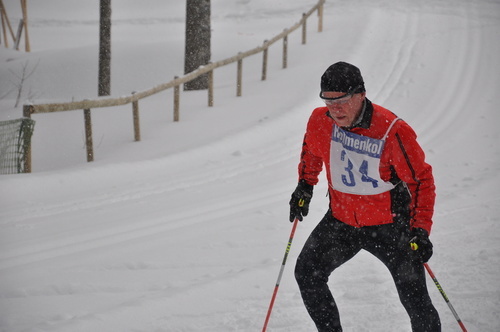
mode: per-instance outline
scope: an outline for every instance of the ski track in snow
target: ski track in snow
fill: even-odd
[[[337,1],[325,5],[325,28],[322,34],[311,30],[307,45],[294,48],[286,71],[270,70],[268,82],[244,83],[244,97],[233,104],[249,116],[257,121],[236,133],[163,157],[130,162],[118,161],[0,179],[0,331],[257,331],[261,329],[291,227],[287,221],[287,201],[294,185],[301,139],[308,113],[315,101],[318,74],[335,59],[357,63],[365,75],[371,100],[388,107],[414,127],[434,168],[439,193],[432,238],[436,252],[430,264],[469,331],[494,332],[500,330],[497,307],[500,305],[499,272],[500,153],[497,146],[499,117],[492,101],[499,89],[500,47],[495,39],[500,29],[499,2],[483,1],[425,1],[420,5],[405,0],[389,6],[389,1],[358,0],[354,4]],[[370,332],[409,331],[408,318],[401,307],[388,272],[370,255],[361,253],[333,274],[330,283],[340,309],[345,331]],[[316,189],[309,217],[299,224],[268,330],[285,331],[310,331],[315,329],[305,311],[293,278],[294,261],[308,235],[324,212],[327,199],[324,181]],[[251,12],[257,16],[260,29],[278,9],[265,6],[266,2],[237,1],[214,19],[230,18],[232,25]],[[444,331],[458,331],[458,325],[430,280],[429,290],[441,317]],[[121,18],[117,21],[122,26],[179,24],[179,18],[159,19],[155,16],[136,20]],[[289,103],[285,110],[261,120],[261,115],[248,115],[264,104]],[[66,20],[38,20],[35,28],[65,25]],[[90,21],[84,17],[68,27],[86,26]],[[290,5],[282,15],[293,15],[298,5]],[[279,63],[280,53],[271,50],[269,57]],[[283,96],[283,81],[290,83],[290,91]],[[222,77],[225,90],[226,81],[233,80],[232,73]],[[257,98],[247,91],[258,91]]]
[[[21,211],[15,211],[8,215],[2,216],[2,220],[9,220],[4,226],[15,225],[16,228],[28,221],[23,227],[28,227],[29,221],[34,216],[40,219],[69,218],[75,214],[91,214],[97,209],[114,206],[134,204],[160,196],[175,195],[182,193],[192,196],[196,194],[198,187],[212,186],[218,183],[226,183],[258,169],[265,169],[290,158],[290,151],[285,151],[278,145],[271,150],[264,148],[260,149],[261,153],[242,157],[237,153],[231,163],[223,165],[223,172],[220,171],[220,163],[211,164],[205,169],[215,175],[207,178],[205,173],[178,174],[179,178],[175,179],[168,177],[164,179],[154,178],[146,182],[130,186],[134,189],[120,189],[115,192],[100,194],[83,199],[72,200],[59,203],[43,203],[27,209],[21,206]],[[181,209],[170,214],[166,217],[162,215],[158,219],[146,220],[137,225],[110,230],[106,233],[101,229],[94,234],[80,235],[76,238],[68,238],[56,246],[51,238],[47,244],[47,248],[41,250],[40,245],[36,248],[36,252],[31,255],[25,253],[20,257],[13,257],[14,260],[20,260],[19,264],[42,259],[46,259],[63,252],[67,254],[72,254],[80,250],[94,249],[101,246],[115,245],[132,239],[136,240],[160,233],[167,233],[179,228],[191,227],[200,222],[211,222],[216,219],[227,218],[227,215],[243,213],[262,201],[268,201],[277,195],[273,190],[265,192],[258,200],[250,200],[244,196],[236,196],[219,198],[223,202],[193,210]],[[0,264],[0,268],[13,265],[3,252],[1,256],[6,261]]]

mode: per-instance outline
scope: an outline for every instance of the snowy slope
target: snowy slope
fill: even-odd
[[[294,189],[302,135],[311,109],[321,104],[317,97],[320,75],[332,63],[341,60],[352,62],[362,69],[370,99],[391,109],[414,127],[435,171],[438,195],[432,239],[436,250],[430,264],[469,331],[499,332],[500,278],[499,221],[500,185],[499,114],[493,102],[500,87],[500,2],[491,0],[349,1],[335,0],[326,3],[323,33],[316,33],[316,18],[310,19],[307,45],[300,45],[300,30],[290,38],[288,70],[281,69],[281,44],[271,49],[267,81],[260,81],[260,55],[244,61],[243,97],[235,97],[236,65],[215,72],[215,107],[206,108],[206,92],[183,92],[181,96],[181,123],[172,123],[172,91],[141,101],[142,142],[133,142],[130,106],[93,111],[96,162],[86,164],[83,146],[83,115],[77,111],[33,116],[37,122],[33,142],[33,174],[0,176],[0,331],[261,331],[291,227],[287,220],[289,195]],[[21,109],[14,109],[13,73],[25,64],[38,65],[24,96],[38,102],[96,97],[97,63],[98,1],[48,0],[29,3],[32,53],[26,54],[0,48],[0,121],[21,117]],[[152,9],[134,0],[113,2],[113,96],[154,86],[182,74],[184,1],[148,0]],[[381,263],[363,252],[333,274],[330,284],[339,304],[345,331],[410,331],[409,321],[399,302],[389,275]],[[254,47],[297,22],[315,1],[213,0],[213,60],[219,60]],[[311,331],[315,329],[304,308],[292,273],[295,259],[306,238],[327,208],[325,180],[316,187],[310,214],[298,227],[268,331]],[[459,327],[434,285],[429,282],[431,296],[442,317],[443,331],[459,331]],[[19,18],[16,1],[5,1],[11,19]]]

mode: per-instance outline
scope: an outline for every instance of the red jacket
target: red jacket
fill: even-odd
[[[401,119],[396,122],[388,133],[380,160],[380,177],[383,181],[390,182],[394,184],[399,183],[399,193],[402,185],[406,188],[407,201],[396,199],[394,193],[395,189],[380,194],[368,195],[358,195],[341,192],[333,188],[330,164],[330,147],[334,121],[329,115],[327,107],[320,107],[315,109],[310,117],[305,135],[299,166],[299,180],[303,180],[311,185],[317,184],[319,175],[325,165],[329,186],[330,206],[333,217],[354,227],[371,226],[395,222],[396,212],[402,208],[408,210],[410,227],[417,227],[425,229],[430,233],[435,199],[435,187],[431,166],[425,162],[424,152],[416,140],[416,134],[410,126]],[[398,117],[388,110],[372,103],[366,98],[366,109],[360,123],[349,131],[356,134],[377,139],[383,139],[392,121]]]

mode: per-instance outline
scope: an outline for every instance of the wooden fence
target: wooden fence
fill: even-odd
[[[0,0],[0,19],[1,23],[0,30],[2,32],[0,35],[0,43],[1,45],[3,36],[3,41],[4,47],[9,48],[9,36],[8,32],[10,32],[10,36],[14,43],[14,49],[19,51],[19,47],[23,29],[24,29],[25,41],[25,51],[30,53],[30,46],[28,28],[28,21],[27,0],[20,0],[22,15],[22,17],[19,23],[17,34],[14,34],[14,32],[5,7],[3,1],[4,0]]]
[[[302,28],[302,44],[306,44],[307,30],[307,19],[316,11],[318,15],[318,32],[322,32],[323,22],[323,7],[325,0],[319,0],[317,4],[307,12],[303,14],[301,20],[297,23],[271,39],[264,41],[263,45],[220,61],[201,66],[196,70],[181,77],[175,76],[173,80],[141,92],[133,92],[127,96],[117,98],[109,97],[101,97],[91,100],[85,100],[73,102],[41,104],[23,104],[23,116],[29,118],[34,114],[48,113],[83,109],[84,119],[87,161],[90,162],[94,160],[91,117],[91,109],[132,104],[134,136],[135,141],[140,141],[139,100],[171,88],[174,90],[174,121],[179,121],[180,93],[180,85],[190,81],[201,75],[208,73],[209,80],[208,91],[208,106],[214,106],[214,96],[213,71],[217,68],[237,62],[237,69],[236,96],[242,96],[242,75],[243,59],[262,52],[263,56],[261,80],[266,80],[268,51],[269,47],[282,39],[283,46],[282,67],[287,68],[288,48],[288,35],[297,29]],[[31,146],[24,167],[26,173],[31,172]]]

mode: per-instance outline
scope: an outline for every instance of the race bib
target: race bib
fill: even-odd
[[[335,124],[333,129],[330,152],[330,162],[332,182],[331,184],[334,189],[341,192],[360,195],[374,195],[389,191],[395,187],[392,183],[383,181],[380,177],[379,167],[386,137],[393,125],[398,119],[395,119],[382,139],[376,139],[356,134],[342,129]]]

